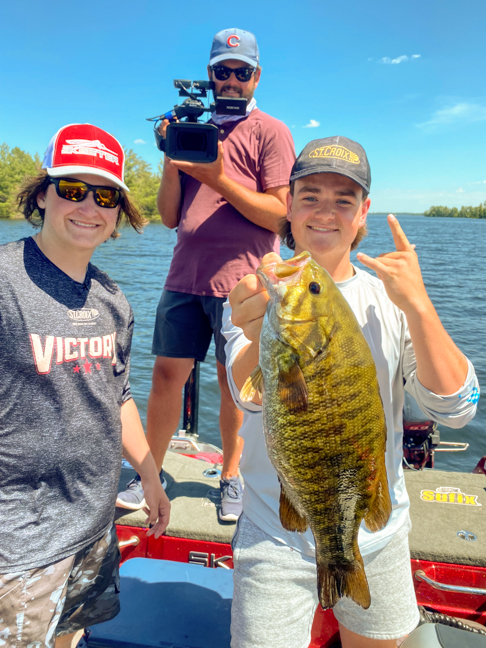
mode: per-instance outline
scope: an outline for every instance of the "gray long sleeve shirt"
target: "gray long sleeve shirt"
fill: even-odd
[[[29,569],[51,563],[73,554],[101,536],[112,523],[120,468],[122,448],[120,410],[123,403],[131,398],[128,380],[130,350],[133,326],[133,313],[120,288],[105,274],[89,263],[84,284],[75,282],[44,256],[31,237],[0,247],[0,574]]]

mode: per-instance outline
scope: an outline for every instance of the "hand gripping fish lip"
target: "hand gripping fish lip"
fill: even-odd
[[[272,301],[278,300],[280,293],[279,287],[283,288],[290,283],[297,283],[300,279],[301,274],[303,269],[312,258],[308,251],[303,253],[289,260],[271,264],[261,265],[257,270],[257,274],[267,290]]]

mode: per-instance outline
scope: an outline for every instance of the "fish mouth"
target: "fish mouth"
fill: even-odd
[[[279,286],[284,286],[299,281],[303,269],[312,258],[309,252],[305,251],[289,260],[288,261],[276,262],[265,265],[261,265],[257,270],[257,274],[261,280],[263,285],[267,290],[272,301],[278,300],[279,292]]]

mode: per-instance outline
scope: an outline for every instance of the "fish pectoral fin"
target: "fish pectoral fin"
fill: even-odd
[[[306,532],[308,525],[306,519],[298,513],[286,494],[282,484],[280,484],[280,506],[279,510],[280,520],[284,529],[294,532]]]
[[[305,378],[299,365],[296,358],[293,362],[283,361],[279,361],[278,388],[280,397],[282,401],[288,408],[292,412],[296,412],[307,409],[308,401],[308,393]]]
[[[385,527],[391,514],[392,506],[389,491],[385,465],[383,460],[383,465],[377,478],[374,497],[371,502],[370,506],[364,518],[365,525],[372,533],[377,532]]]
[[[263,391],[263,377],[262,370],[258,364],[245,382],[240,392],[240,397],[243,402],[248,402],[252,401],[257,391],[261,399]]]
[[[350,598],[364,609],[368,609],[371,603],[371,599],[367,580],[361,556],[348,565],[336,565],[322,564],[317,557],[318,596],[323,609],[332,608],[340,598],[346,597]]]

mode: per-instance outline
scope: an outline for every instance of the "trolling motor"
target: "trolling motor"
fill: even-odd
[[[214,83],[210,81],[192,81],[184,79],[174,79],[174,85],[179,91],[179,96],[187,98],[179,105],[175,105],[173,109],[161,115],[146,119],[154,123],[154,130],[157,147],[173,160],[209,163],[217,159],[218,151],[218,128],[212,124],[199,122],[198,118],[206,112],[221,114],[242,115],[246,113],[247,100],[243,98],[216,97],[216,101],[206,108],[201,100],[206,98],[209,90],[214,90]],[[171,122],[167,128],[165,140],[158,132],[158,127],[163,119]]]
[[[469,443],[441,441],[437,423],[426,418],[415,400],[409,393],[405,391],[405,399],[403,411],[403,467],[408,469],[419,470],[434,468],[434,456],[436,452],[456,452],[467,451]],[[475,471],[480,472],[480,463]]]
[[[435,422],[431,421],[415,422],[411,422],[403,420],[403,455],[404,467],[417,470],[421,470],[434,467],[434,450],[440,443],[440,433]]]

